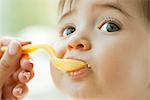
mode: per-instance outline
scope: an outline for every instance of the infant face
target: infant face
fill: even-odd
[[[60,90],[74,98],[99,98],[97,99],[103,98],[105,100],[123,100],[123,98],[126,100],[139,100],[136,98],[146,98],[147,93],[148,89],[148,75],[149,71],[148,60],[148,36],[146,23],[144,19],[144,14],[141,13],[142,9],[140,3],[136,0],[118,0],[120,1],[112,0],[76,0],[72,1],[72,2],[68,0],[65,4],[61,17],[58,24],[58,29],[59,37],[55,45],[57,51],[60,58],[69,58],[78,59],[86,61],[89,65],[89,67],[73,72],[68,73],[59,71],[52,64],[51,70],[53,79],[56,85]]]

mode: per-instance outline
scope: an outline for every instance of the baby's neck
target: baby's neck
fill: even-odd
[[[150,87],[146,90],[148,91],[142,92],[140,95],[140,93],[136,95],[132,96],[134,95],[130,96],[132,95],[129,96],[125,95],[127,96],[115,95],[109,96],[107,95],[108,96],[104,95],[106,96],[102,95],[97,96],[99,95],[96,96],[98,97],[91,98],[87,97],[83,98],[85,97],[81,98],[77,97],[70,99],[73,100],[150,100]]]
[[[127,97],[123,98],[125,97],[120,98],[116,97],[111,97],[109,98],[110,97],[103,98],[99,97],[95,98],[89,98],[91,99],[87,98],[89,99],[83,98],[75,98],[71,100],[150,100],[150,95],[146,95],[148,96],[140,97],[131,97],[133,98],[129,97]]]

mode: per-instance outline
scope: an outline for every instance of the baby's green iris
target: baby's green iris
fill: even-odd
[[[75,32],[76,29],[74,27],[70,26],[71,27],[68,27],[64,30],[63,35],[63,36],[67,36]]]
[[[108,22],[104,24],[101,28],[102,31],[109,32],[115,32],[120,30],[120,27],[116,24],[113,22]]]

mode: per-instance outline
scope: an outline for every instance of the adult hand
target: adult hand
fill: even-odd
[[[4,53],[0,51],[0,100],[17,100],[21,99],[27,94],[28,90],[26,83],[27,83],[32,79],[34,75],[33,68],[33,63],[32,63],[30,58],[29,55],[23,55],[21,49],[22,46],[30,43],[28,42],[23,42],[19,40],[17,40],[10,38],[4,38],[0,39],[0,49],[3,46],[8,46],[8,50]]]

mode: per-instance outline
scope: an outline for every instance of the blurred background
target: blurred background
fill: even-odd
[[[0,37],[3,36],[11,36],[28,40],[30,40],[34,43],[52,43],[52,44],[56,41],[56,37],[54,29],[57,22],[57,8],[59,0],[0,0]],[[32,54],[31,55],[34,61],[35,77],[28,85],[29,85],[30,91],[28,95],[24,100],[67,100],[67,97],[61,94],[55,87],[52,81],[49,68],[49,61],[50,57],[43,51],[42,50],[36,52]]]
[[[1,30],[1,36],[2,34],[4,35],[8,34],[9,35],[16,35],[16,31],[17,32],[27,27],[35,25],[42,25],[50,27],[54,27],[56,22],[57,10],[57,5],[59,0],[0,0],[0,21],[1,27],[0,32]]]

